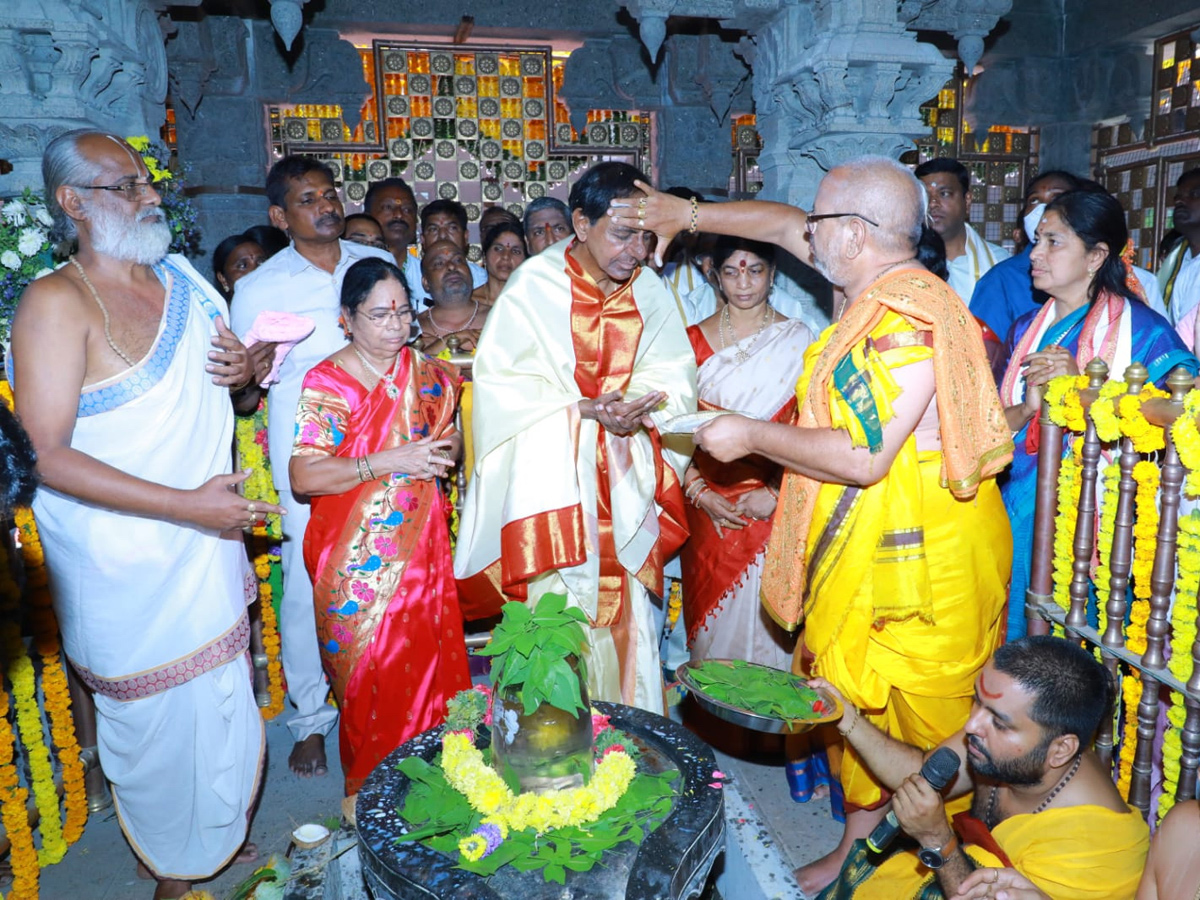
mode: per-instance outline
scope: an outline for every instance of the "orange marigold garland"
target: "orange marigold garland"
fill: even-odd
[[[261,525],[255,525],[250,541],[257,580],[264,652],[267,657],[267,667],[270,704],[261,709],[262,716],[269,721],[284,710],[284,694],[281,658],[281,641],[278,628],[278,616],[274,604],[281,581],[281,559],[277,545],[282,536],[280,518],[277,514],[269,514]],[[236,418],[235,433],[239,467],[252,470],[243,487],[244,497],[273,504],[279,504],[279,496],[274,486],[270,468],[266,424],[268,402],[264,400],[253,415]]]

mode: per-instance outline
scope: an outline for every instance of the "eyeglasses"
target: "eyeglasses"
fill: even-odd
[[[126,201],[133,202],[140,199],[152,190],[156,190],[154,181],[150,179],[143,181],[132,181],[114,185],[71,185],[77,189],[98,190],[120,192]]]
[[[398,325],[403,325],[407,323],[411,323],[415,318],[415,312],[411,309],[406,309],[389,312],[377,313],[368,315],[360,313],[362,317],[375,326],[381,327],[389,323],[394,323]]]
[[[814,230],[817,223],[823,220],[846,217],[856,217],[861,219],[872,226],[879,227],[878,223],[860,214],[851,212],[838,213],[816,214],[810,212],[806,214],[806,231],[811,234]]]

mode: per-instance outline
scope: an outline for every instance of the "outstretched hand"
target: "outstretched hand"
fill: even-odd
[[[655,261],[660,268],[664,261],[663,254],[675,236],[681,231],[688,229],[691,223],[691,204],[688,200],[658,191],[645,182],[635,180],[634,185],[646,195],[611,199],[608,214],[615,224],[655,233],[658,238],[655,251]]]

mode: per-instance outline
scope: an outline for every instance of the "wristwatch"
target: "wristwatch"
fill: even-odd
[[[958,835],[952,833],[951,838],[941,848],[921,848],[918,853],[918,858],[921,864],[931,870],[939,870],[951,854],[959,847]]]

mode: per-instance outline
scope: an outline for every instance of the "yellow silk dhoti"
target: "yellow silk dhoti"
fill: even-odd
[[[1021,814],[1005,820],[990,831],[1007,860],[977,845],[967,844],[964,849],[978,867],[1014,867],[1055,900],[1134,900],[1149,847],[1149,828],[1136,810],[1117,812],[1100,806],[1086,805],[1050,809],[1037,814]],[[869,863],[864,843],[858,840],[837,881],[824,890],[817,900],[926,900],[943,897],[934,875],[918,861],[915,851],[897,852],[875,867]]]
[[[932,609],[931,621],[919,616],[877,624],[871,620],[872,605],[861,596],[877,590],[877,582],[896,561],[876,547],[877,537],[856,538],[854,528],[842,529],[814,569],[813,585],[837,603],[813,603],[804,632],[805,645],[814,656],[813,672],[831,681],[876,726],[898,740],[927,751],[963,726],[970,712],[975,676],[1002,640],[1006,581],[1011,563],[1011,537],[1001,497],[993,479],[983,481],[974,500],[959,500],[939,484],[941,453],[922,452],[917,455],[919,505]],[[864,808],[876,805],[885,797],[879,784],[853,749],[847,746],[840,760],[840,777],[847,802]],[[836,504],[843,491],[829,490],[818,501],[814,523],[830,523],[821,507]],[[951,814],[967,807],[968,800],[951,804]]]

